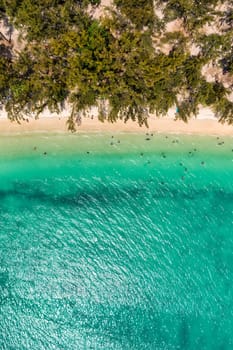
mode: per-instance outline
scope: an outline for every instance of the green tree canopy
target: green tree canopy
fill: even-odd
[[[149,0],[129,0],[125,1],[115,0],[116,8],[105,19],[97,20],[92,17],[90,6],[99,6],[98,0],[35,0],[1,0],[0,11],[7,14],[15,25],[25,33],[25,47],[19,53],[0,57],[0,98],[8,113],[10,118],[18,120],[33,113],[37,115],[47,107],[52,111],[60,111],[67,101],[73,108],[68,124],[73,129],[75,117],[92,106],[98,106],[100,119],[107,119],[112,122],[120,118],[126,121],[131,118],[140,124],[147,123],[148,112],[154,112],[158,115],[165,115],[169,108],[176,105],[178,109],[177,118],[187,121],[190,116],[197,114],[200,105],[212,106],[221,121],[233,122],[231,102],[227,100],[229,90],[225,88],[221,82],[208,83],[202,75],[202,66],[212,60],[216,60],[225,73],[232,73],[232,33],[228,26],[224,33],[204,34],[199,31],[200,26],[214,16],[217,1],[213,0],[199,1],[195,0],[185,1],[162,0],[154,2]],[[169,53],[163,53],[153,41],[156,33],[154,5],[163,5],[165,16],[157,38],[170,47]],[[186,32],[160,33],[171,18],[182,18],[186,27]],[[189,47],[194,41],[200,48],[200,54],[190,55]]]

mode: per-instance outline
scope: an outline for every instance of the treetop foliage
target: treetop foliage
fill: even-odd
[[[227,2],[227,12],[221,13],[220,20],[227,25],[223,32],[209,34],[202,31],[203,25],[218,17],[217,0],[156,0],[114,0],[115,9],[110,12],[109,16],[98,20],[92,17],[90,9],[99,6],[100,0],[0,0],[0,11],[3,17],[7,16],[15,26],[21,30],[24,36],[25,46],[19,53],[10,55],[0,55],[0,98],[11,119],[19,120],[32,113],[38,115],[47,107],[52,111],[60,111],[67,101],[73,107],[69,122],[69,128],[74,129],[76,116],[93,106],[99,107],[99,119],[113,122],[120,118],[126,121],[130,119],[137,121],[140,125],[147,123],[147,116],[151,112],[164,116],[170,107],[177,106],[177,118],[187,121],[190,116],[197,114],[200,105],[212,106],[221,122],[233,123],[233,103],[227,99],[229,89],[225,88],[221,81],[207,82],[202,73],[202,67],[209,62],[214,61],[225,75],[233,73],[232,46],[232,4]],[[181,19],[184,27],[183,31],[166,32],[166,23],[177,18]],[[188,47],[194,43],[199,49],[199,54],[191,55]],[[155,6],[162,8],[164,17],[158,20]],[[159,49],[159,44],[169,46],[169,52],[165,53]],[[159,43],[154,44],[154,37],[159,38]],[[158,36],[158,22],[160,27]]]

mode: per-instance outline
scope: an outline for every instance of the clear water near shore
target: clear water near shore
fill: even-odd
[[[0,140],[0,311],[0,349],[99,349],[232,349],[233,345],[233,180],[233,139],[195,136],[103,134],[73,135],[38,135],[2,136]]]

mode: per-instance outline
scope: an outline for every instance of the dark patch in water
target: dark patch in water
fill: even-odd
[[[95,189],[90,189],[86,191],[74,189],[71,193],[58,195],[50,194],[43,191],[38,185],[28,185],[25,183],[19,183],[15,184],[14,188],[8,191],[0,190],[0,201],[4,201],[10,196],[21,198],[27,201],[32,201],[50,204],[51,205],[60,206],[83,207],[92,205],[92,203],[111,204],[116,203],[118,204],[125,200],[132,197],[136,199],[141,198],[151,197],[156,199],[171,198],[174,200],[178,199],[189,200],[195,200],[201,197],[206,197],[212,195],[214,201],[233,201],[233,192],[226,192],[221,189],[216,188],[212,186],[212,187],[201,189],[196,189],[192,187],[180,189],[176,188],[175,184],[171,185],[167,184],[165,186],[165,180],[150,180],[150,185],[148,188],[148,181],[141,182],[136,185],[120,187],[103,185]],[[152,196],[151,192],[152,190],[151,185],[154,188]],[[186,178],[182,177],[183,181]]]

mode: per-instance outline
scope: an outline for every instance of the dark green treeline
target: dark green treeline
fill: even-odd
[[[224,11],[220,11],[216,0],[115,0],[114,5],[108,12],[108,16],[99,20],[94,19],[92,13],[100,4],[100,0],[0,0],[1,18],[9,21],[21,31],[26,43],[24,49],[16,53],[10,45],[1,44],[0,69],[0,99],[10,118],[18,120],[33,112],[39,114],[46,106],[52,111],[60,111],[67,100],[73,107],[69,122],[69,128],[74,128],[76,116],[95,104],[99,109],[99,118],[114,121],[120,118],[124,120],[133,119],[141,125],[147,121],[148,112],[154,112],[159,115],[164,115],[171,106],[177,106],[177,117],[187,121],[189,117],[196,114],[200,105],[211,106],[221,122],[233,123],[233,103],[228,100],[227,95],[231,92],[231,88],[225,88],[221,81],[207,82],[201,71],[203,66],[211,61],[225,74],[233,74],[232,43],[233,17],[233,1],[222,1],[226,6]],[[183,30],[171,33],[165,31],[166,23],[179,18],[183,22]],[[224,28],[221,32],[208,35],[201,30],[208,23],[218,24]],[[191,56],[189,49],[192,43],[199,48],[199,54]],[[159,50],[159,45],[167,43],[171,49],[166,54]],[[157,16],[156,8],[162,8],[163,19]],[[106,112],[106,100],[109,106]]]

